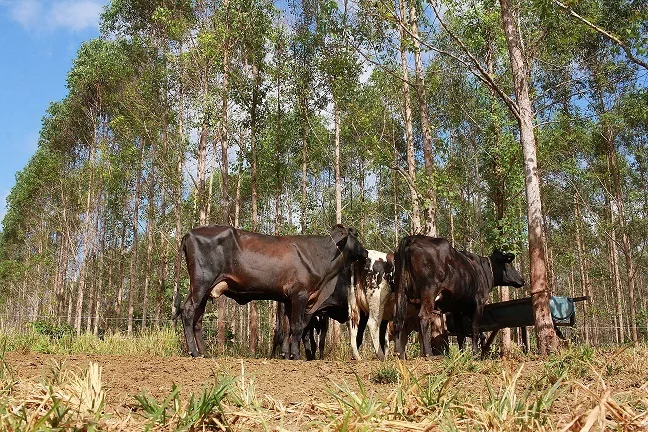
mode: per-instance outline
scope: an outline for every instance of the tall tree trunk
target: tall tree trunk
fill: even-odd
[[[616,326],[617,343],[625,343],[625,328],[623,306],[623,293],[618,262],[617,239],[615,224],[615,215],[612,200],[608,198],[606,193],[606,206],[611,228],[607,242],[608,246],[608,259],[612,278],[611,282],[614,288],[615,298],[616,318],[617,322]]]
[[[151,283],[152,263],[152,258],[154,239],[153,230],[155,207],[154,195],[155,191],[155,172],[154,168],[155,152],[155,147],[152,143],[151,154],[152,166],[149,174],[148,189],[148,204],[146,232],[147,244],[145,268],[145,275],[144,290],[142,302],[142,314],[141,329],[143,330],[147,328],[147,321],[149,298],[149,291]]]
[[[361,157],[359,160],[359,178],[360,200],[361,205],[360,210],[360,234],[363,239],[365,236],[366,215],[365,202],[365,179],[366,173],[364,161]]]
[[[105,245],[105,223],[100,223],[100,212],[105,221],[105,210],[102,205],[102,194],[98,193],[98,201],[96,204],[96,212],[95,225],[93,230],[97,235],[100,240],[99,249],[94,255],[93,264],[94,275],[91,286],[88,301],[88,313],[86,321],[86,333],[90,333],[92,329],[92,320],[97,313],[96,308],[96,301],[102,294],[100,290],[101,284],[103,277],[103,260]]]
[[[419,110],[422,133],[425,172],[426,174],[426,196],[427,208],[425,214],[425,221],[424,234],[429,236],[436,237],[437,233],[436,213],[437,207],[437,196],[434,184],[434,173],[435,169],[431,127],[430,125],[427,100],[425,88],[425,81],[423,64],[421,56],[421,46],[419,36],[417,9],[416,2],[410,4],[410,30],[413,40],[414,54],[416,69],[416,91],[420,109]]]
[[[281,152],[280,150],[282,129],[281,95],[282,76],[281,75],[281,62],[283,51],[283,46],[279,40],[276,47],[277,63],[277,70],[276,85],[277,89],[276,98],[276,121],[274,157],[275,184],[274,193],[274,235],[279,235],[281,222],[280,201],[280,196],[282,188],[281,170],[282,164]]]
[[[581,288],[581,295],[585,296],[589,294],[588,282],[586,275],[584,252],[583,241],[581,231],[581,223],[582,223],[578,201],[578,195],[574,194],[574,218],[576,237],[578,265]],[[583,321],[585,340],[586,345],[591,343],[590,329],[589,326],[591,322],[588,312],[590,308],[586,308],[583,318]],[[589,302],[593,302],[594,299],[590,297]]]
[[[237,170],[237,179],[235,191],[234,213],[233,222],[233,227],[238,229],[239,225],[240,212],[241,204],[241,190],[242,172],[242,168],[240,164]]]
[[[198,156],[197,163],[198,189],[196,193],[197,203],[198,201],[199,221],[199,225],[203,226],[207,224],[208,212],[207,208],[208,204],[208,197],[206,197],[206,163],[208,131],[208,125],[206,119],[202,125],[199,141]]]
[[[97,294],[95,299],[94,316],[93,335],[97,336],[99,332],[99,323],[101,315],[101,298],[103,298],[103,277],[100,277],[98,281]],[[100,268],[103,269],[103,257],[101,260],[101,264]],[[99,273],[101,274],[102,269]]]
[[[85,217],[83,227],[83,240],[81,258],[79,270],[79,279],[77,287],[76,310],[76,314],[74,326],[78,337],[81,332],[81,324],[87,272],[88,261],[92,255],[94,244],[92,231],[94,227],[93,197],[94,181],[94,170],[95,148],[98,141],[97,131],[98,127],[94,126],[93,137],[89,147],[88,164],[90,174],[87,188],[85,210]]]
[[[126,253],[125,240],[126,242],[126,227],[127,229],[126,219],[128,212],[130,195],[125,194],[124,198],[123,219],[121,223],[121,230],[118,265],[118,273],[117,294],[116,292],[117,301],[115,309],[115,313],[116,321],[113,323],[117,329],[119,328],[122,316],[122,309],[124,285],[124,265]]]
[[[57,324],[61,325],[61,320],[65,303],[65,294],[67,275],[69,267],[69,256],[70,244],[69,225],[67,221],[67,207],[64,200],[62,200],[63,206],[63,226],[65,227],[61,234],[60,255],[57,277],[58,288],[56,289],[57,295],[57,307],[56,311],[57,319]]]
[[[160,229],[160,234],[159,241],[161,254],[161,258],[158,265],[157,278],[157,289],[155,313],[154,317],[155,327],[159,329],[161,314],[164,300],[164,284],[166,279],[169,249],[167,238],[168,235],[166,229]],[[161,184],[160,188],[161,192],[160,215],[160,220],[163,221],[166,219],[166,191],[165,186],[166,184],[165,177],[161,175]],[[165,135],[164,153],[166,156],[166,133]]]
[[[414,150],[413,130],[409,82],[409,74],[407,60],[407,45],[405,29],[404,28],[407,24],[407,15],[404,0],[397,0],[401,20],[403,24],[400,28],[400,46],[401,64],[403,79],[403,114],[405,126],[407,153],[407,172],[412,208],[411,213],[412,233],[421,233],[421,226],[420,211],[418,199],[418,194],[416,190],[416,164]]]
[[[177,316],[177,306],[180,302],[178,298],[179,294],[180,274],[182,264],[183,252],[181,249],[181,245],[183,237],[182,230],[182,214],[183,198],[182,194],[184,155],[184,140],[185,136],[184,125],[184,93],[182,83],[180,79],[179,99],[178,132],[178,154],[176,174],[175,207],[174,212],[176,245],[175,243],[176,258],[174,268],[174,273],[172,311],[172,316]]]
[[[337,225],[342,223],[342,205],[341,190],[342,192],[341,183],[340,158],[340,113],[337,99],[334,95],[333,99],[334,119],[334,147],[335,151],[334,162],[335,184],[336,221]]]
[[[302,154],[301,167],[302,173],[301,182],[300,231],[302,235],[306,233],[307,207],[307,165],[308,123],[308,111],[306,98],[303,94],[299,96],[300,103],[301,125],[300,124],[301,140],[301,156]]]
[[[131,248],[131,254],[129,272],[129,284],[128,307],[127,330],[127,335],[131,337],[133,329],[134,309],[135,295],[137,283],[137,279],[136,270],[138,254],[138,241],[139,219],[139,203],[140,199],[141,183],[143,172],[142,168],[144,153],[144,143],[141,143],[138,171],[136,173],[136,181],[135,194],[133,200],[133,219],[132,228],[133,242]]]
[[[258,229],[258,201],[257,168],[256,134],[257,124],[257,108],[259,96],[259,91],[260,81],[258,68],[253,64],[254,86],[253,84],[251,111],[250,116],[250,125],[251,130],[250,135],[251,161],[250,160],[251,192],[251,203],[252,231],[256,232]]]
[[[616,210],[622,239],[623,251],[626,266],[627,287],[628,289],[630,336],[632,342],[636,343],[638,339],[637,326],[636,310],[635,289],[636,285],[635,280],[635,266],[632,248],[628,234],[624,208],[624,196],[619,175],[619,170],[617,164],[617,154],[614,142],[614,137],[612,131],[607,127],[604,134],[607,150],[608,167],[613,181],[614,193],[616,205]]]
[[[94,312],[94,318],[93,316],[94,325],[92,328],[94,336],[98,334],[98,323],[100,316],[100,299],[104,297],[103,287],[104,273],[106,254],[105,246],[106,238],[106,225],[105,220],[106,212],[105,207],[102,213],[104,221],[97,229],[100,239],[99,251],[97,255],[98,264],[97,275],[95,276],[96,286],[92,300]],[[89,317],[87,331],[89,334],[91,330],[90,325],[92,320]]]
[[[528,231],[532,303],[539,354],[544,355],[557,349],[557,337],[555,333],[549,307],[549,293],[547,285],[547,276],[544,252],[544,243],[542,225],[542,209],[536,151],[536,142],[534,133],[532,105],[529,95],[528,74],[521,47],[521,36],[518,31],[514,14],[514,8],[510,0],[500,0],[500,9],[503,28],[508,48],[514,84],[515,94],[520,116],[518,120],[520,132],[520,140],[523,151],[527,205]]]
[[[228,35],[225,40],[225,44],[223,50],[223,76],[221,86],[222,98],[222,102],[220,126],[221,158],[221,190],[222,222],[225,226],[231,224],[230,217],[230,207],[229,182],[229,163],[228,159],[229,139],[228,118],[229,100],[229,96],[230,50],[230,39]],[[229,0],[223,0],[223,7],[227,10],[229,6]],[[227,18],[225,23],[226,27],[226,33],[229,29],[229,19]]]
[[[397,246],[400,238],[399,233],[399,215],[398,192],[398,175],[394,169],[393,174],[393,197],[394,239],[393,248],[395,249]],[[394,166],[397,166],[399,157],[398,156],[398,150],[396,144],[394,126],[392,123],[391,134],[391,139],[392,145],[394,152],[393,156],[394,160]]]

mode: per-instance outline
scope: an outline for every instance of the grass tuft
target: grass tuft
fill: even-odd
[[[183,403],[180,394],[180,387],[172,383],[171,393],[159,403],[145,392],[135,397],[142,415],[145,419],[145,428],[149,429],[163,426],[167,429],[180,431],[193,430],[228,430],[228,424],[224,409],[223,402],[232,389],[233,378],[226,376],[219,376],[211,386],[205,386],[198,395],[191,394],[187,403]]]
[[[394,384],[398,382],[400,377],[400,374],[398,370],[394,365],[385,363],[381,363],[380,367],[379,367],[373,371],[370,377],[370,381],[375,384]]]

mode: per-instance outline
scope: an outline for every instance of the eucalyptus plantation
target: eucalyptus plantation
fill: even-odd
[[[83,43],[67,77],[68,95],[45,112],[37,151],[19,174],[9,196],[0,239],[0,301],[4,325],[23,326],[38,319],[73,326],[75,333],[134,332],[170,324],[189,287],[180,247],[184,233],[197,225],[224,224],[266,234],[325,234],[338,222],[358,229],[365,247],[392,253],[402,236],[417,233],[448,238],[455,247],[488,256],[494,247],[517,254],[520,268],[530,283],[523,289],[496,291],[491,301],[532,296],[539,353],[553,352],[557,343],[549,311],[550,295],[590,296],[585,306],[579,306],[574,338],[593,344],[645,340],[648,333],[647,277],[648,213],[648,120],[647,61],[648,7],[643,2],[482,0],[473,2],[363,1],[173,0],[112,0],[103,10],[100,38]],[[242,350],[260,356],[269,352],[276,304],[256,301],[243,308],[222,297],[215,306],[205,302],[205,334],[218,340],[221,353]],[[514,332],[503,337],[502,353],[522,337]]]

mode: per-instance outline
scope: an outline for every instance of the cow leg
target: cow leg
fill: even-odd
[[[421,342],[420,340],[421,348],[421,354],[424,358],[432,355],[431,340],[431,330],[432,326],[431,321],[428,317],[423,316],[420,318],[421,324]]]
[[[203,326],[203,317],[207,301],[207,297],[199,306],[196,310],[196,316],[194,324],[194,333],[198,352],[200,356],[205,356],[205,343],[202,330]]]
[[[479,346],[480,332],[479,328],[480,322],[479,324],[479,319],[482,315],[483,307],[477,306],[475,311],[473,315],[472,326],[472,348],[475,355],[479,354]],[[482,358],[485,354],[485,352],[482,352]]]
[[[287,302],[284,306],[284,310],[285,312],[281,319],[282,331],[283,336],[282,339],[282,351],[281,355],[283,359],[289,358],[290,352],[291,333],[290,332],[290,316],[292,312],[291,304]],[[296,339],[299,340],[299,338]]]
[[[198,318],[202,318],[197,313],[199,309],[199,305],[196,304],[191,294],[190,294],[183,306],[182,311],[182,317],[183,325],[188,351],[192,357],[198,357],[200,354],[196,345],[195,328],[195,324]],[[189,292],[192,292],[191,288]]]
[[[357,320],[352,317],[348,323],[349,329],[352,354],[352,358],[355,360],[360,360],[360,355],[358,349],[362,341],[362,333],[359,329],[363,317],[360,312],[358,318],[357,316]]]
[[[400,331],[396,334],[395,347],[395,351],[398,355],[401,360],[406,360],[406,346],[409,335],[409,330],[408,325],[404,324]]]
[[[360,356],[358,351],[357,340],[358,326],[353,318],[348,321],[348,325],[350,337],[351,350],[352,360],[359,360]]]
[[[425,290],[424,294],[421,299],[421,306],[419,311],[420,329],[422,340],[420,341],[421,347],[421,353],[423,357],[432,356],[432,332],[435,316],[440,313],[435,308],[435,301],[432,297],[433,290]]]
[[[326,315],[322,319],[321,325],[321,329],[319,337],[318,346],[319,344],[319,356],[320,360],[324,360],[324,353],[326,338],[328,330],[329,324],[329,319]]]
[[[363,342],[364,334],[365,330],[367,326],[368,319],[368,315],[365,312],[361,311],[360,314],[360,319],[358,325],[358,333],[356,338],[356,342],[358,349],[360,348]]]
[[[307,296],[298,293],[292,300],[290,318],[290,332],[291,336],[290,347],[290,359],[296,360],[300,359],[300,349],[301,337],[307,322],[312,318],[312,314],[307,316],[305,312],[307,301]]]
[[[372,340],[377,358],[380,360],[384,360],[384,354],[383,350],[381,346],[380,335],[380,325],[376,319],[376,317],[370,313],[368,319],[368,323],[367,323]]]
[[[307,362],[315,359],[316,346],[315,337],[315,330],[313,326],[309,325],[302,336],[302,340],[304,345],[306,358]]]
[[[351,281],[349,285],[348,300],[348,305],[349,319],[348,324],[350,339],[352,360],[361,360],[358,349],[360,345],[362,337],[360,337],[360,344],[358,341],[359,329],[362,312],[358,304],[358,300],[356,296],[355,287],[356,282],[355,279],[355,271],[351,271]],[[362,288],[358,283],[358,289],[361,290]],[[354,270],[357,267],[353,266]]]
[[[454,322],[456,333],[457,343],[460,350],[463,350],[465,343],[466,336],[464,324],[463,314],[455,312],[453,312],[452,315]]]
[[[285,315],[284,311],[285,307],[283,303],[278,302],[276,311],[275,320],[275,325],[273,335],[273,341],[271,353],[271,358],[276,358],[278,354],[279,349],[283,346],[283,342],[285,335],[283,322],[284,322]]]
[[[387,356],[387,351],[389,346],[388,341],[388,337],[387,332],[389,321],[385,320],[382,320],[380,326],[379,332],[379,336],[381,347],[382,350],[385,356],[386,358]]]
[[[367,300],[369,308],[369,313],[368,324],[376,355],[379,360],[383,360],[385,355],[383,347],[380,337],[380,325],[384,312],[386,300],[386,296],[382,289],[373,289],[367,291]]]

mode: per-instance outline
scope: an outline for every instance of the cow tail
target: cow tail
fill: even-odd
[[[185,234],[181,242],[178,252],[176,263],[176,274],[179,278],[180,269],[182,265],[180,256],[182,255],[186,261],[186,241],[189,234]],[[179,317],[181,313],[183,308],[182,303],[182,298],[180,294],[180,290],[178,285],[178,291],[175,295],[174,301],[175,311],[171,319],[174,321]]]
[[[406,293],[411,290],[411,282],[410,261],[405,249],[408,249],[409,243],[408,237],[404,237],[401,241],[394,257],[395,275],[396,301],[396,314],[394,322],[394,328],[396,333],[400,332],[404,325],[407,311],[407,297]]]

